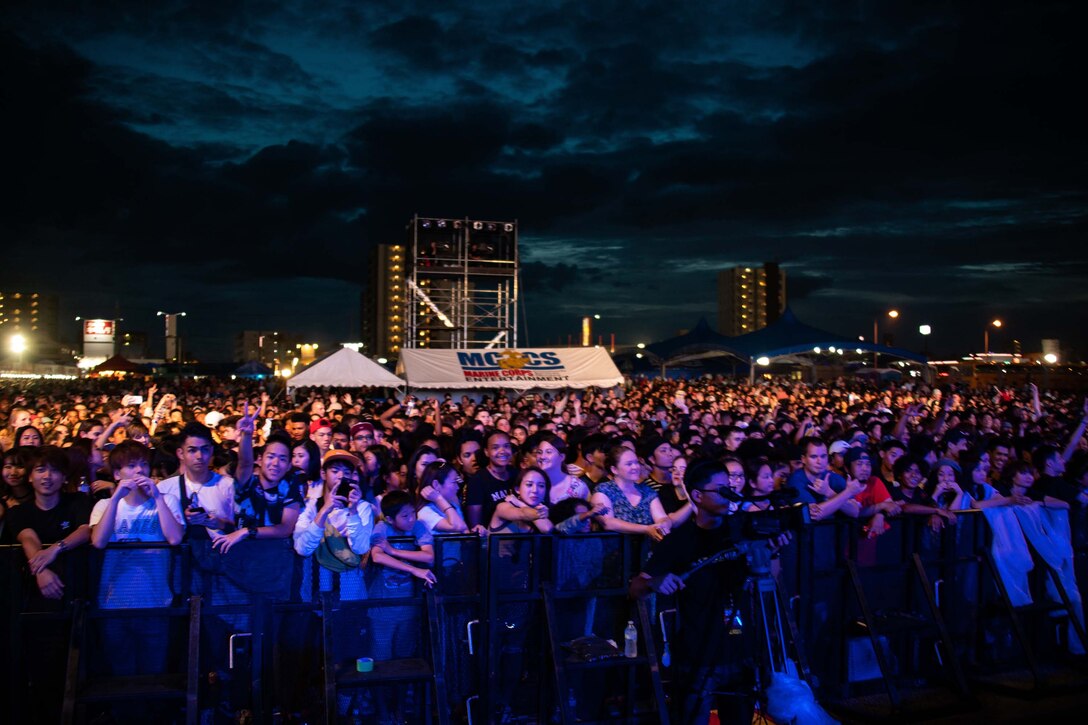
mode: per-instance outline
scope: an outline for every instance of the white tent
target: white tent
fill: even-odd
[[[404,376],[409,387],[423,389],[503,388],[508,389],[611,387],[623,383],[623,377],[606,350],[599,348],[534,348],[530,349],[467,349],[461,350],[401,349],[398,373]]]
[[[301,387],[403,387],[404,381],[370,359],[350,348],[344,347],[311,364],[297,374],[287,380],[288,391]]]

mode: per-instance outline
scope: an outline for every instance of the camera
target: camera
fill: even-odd
[[[802,503],[796,502],[787,505],[761,510],[753,510],[741,512],[742,520],[741,532],[746,539],[769,539],[776,538],[784,533],[800,531],[811,522],[808,506]]]
[[[766,509],[754,509],[737,511],[736,515],[740,520],[740,532],[743,538],[751,540],[773,539],[784,533],[800,531],[812,521],[807,504],[797,501],[799,494],[795,489],[787,487],[764,496],[743,496],[736,494],[725,497],[737,503],[745,503],[770,502],[770,507]]]

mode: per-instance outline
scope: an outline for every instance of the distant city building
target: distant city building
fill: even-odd
[[[718,296],[718,331],[725,335],[736,336],[756,331],[779,319],[786,306],[786,283],[785,272],[775,263],[766,263],[760,267],[739,266],[719,271],[717,284]]]
[[[373,357],[397,357],[404,341],[405,293],[405,246],[398,244],[378,244],[371,250],[368,262],[368,277],[363,296],[362,329],[363,354]]]
[[[118,352],[124,357],[131,360],[148,359],[148,336],[146,332],[140,331],[134,331],[132,332],[123,332],[117,337],[118,347]]]
[[[17,333],[23,336],[26,344],[28,357],[55,356],[60,349],[59,334],[58,299],[56,295],[22,291],[1,291],[0,296],[0,345],[7,346],[7,341],[10,336]]]
[[[301,350],[303,343],[302,337],[295,333],[266,330],[247,330],[235,335],[235,341],[233,358],[234,362],[243,363],[253,361],[257,361],[275,370],[295,367],[301,363]]]

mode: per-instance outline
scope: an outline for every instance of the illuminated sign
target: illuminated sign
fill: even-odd
[[[115,335],[115,321],[110,319],[88,319],[84,321],[84,342],[113,342]]]

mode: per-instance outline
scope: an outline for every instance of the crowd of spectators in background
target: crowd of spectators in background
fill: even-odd
[[[1056,391],[962,388],[908,383],[880,388],[845,380],[814,384],[773,381],[750,385],[719,377],[682,380],[635,379],[613,390],[381,397],[311,389],[291,399],[257,384],[231,381],[38,383],[0,388],[0,444],[4,461],[0,489],[0,543],[21,544],[41,600],[61,600],[66,586],[59,563],[74,548],[121,542],[210,540],[213,548],[226,553],[245,539],[290,539],[298,555],[315,556],[323,571],[340,573],[343,592],[359,597],[401,597],[417,578],[427,587],[435,583],[433,537],[450,533],[574,534],[610,530],[662,541],[692,520],[693,506],[685,482],[687,467],[710,460],[723,467],[728,482],[730,510],[773,506],[769,493],[786,490],[808,507],[812,519],[857,518],[863,537],[880,537],[897,517],[920,516],[933,531],[952,526],[963,509],[1065,511],[1088,504],[1088,403]],[[104,572],[100,594],[106,607],[129,575],[164,580],[161,561],[116,558]],[[115,600],[115,606],[154,606],[166,584],[139,602]],[[403,625],[404,614],[390,607],[390,626]]]

